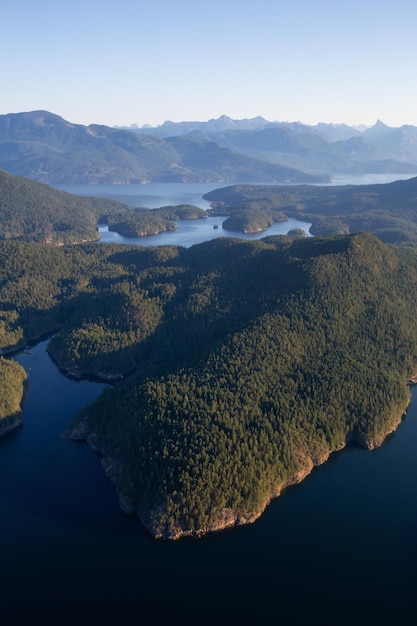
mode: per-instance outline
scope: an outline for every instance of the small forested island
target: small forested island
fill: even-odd
[[[289,236],[298,237],[302,237],[306,236],[306,233],[304,229],[300,228],[292,228],[294,229],[290,229],[287,234]]]
[[[131,210],[124,213],[116,213],[105,217],[110,231],[114,231],[127,238],[132,238],[155,235],[163,232],[176,230],[176,226],[175,221],[180,220],[207,219],[208,215],[204,210],[192,205],[181,204],[176,206],[167,206],[154,209],[139,208],[133,213]]]
[[[281,213],[277,212],[265,211],[254,209],[245,209],[235,212],[223,222],[223,228],[226,230],[231,230],[241,232],[245,234],[265,231],[276,222],[282,222],[287,220],[287,217]]]

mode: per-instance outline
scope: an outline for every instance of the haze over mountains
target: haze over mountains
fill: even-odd
[[[396,128],[387,126],[379,119],[373,127],[354,127],[343,124],[320,123],[314,126],[304,124],[300,122],[270,122],[260,116],[250,119],[234,120],[224,115],[219,118],[203,122],[182,122],[176,123],[168,121],[157,127],[138,127],[134,125],[129,128],[135,132],[160,137],[184,135],[203,138],[246,154],[273,163],[279,163],[313,172],[332,174],[346,173],[357,174],[361,173],[406,172],[415,173],[417,164],[417,127],[406,125]]]
[[[261,117],[245,120],[234,120],[226,116],[206,122],[166,122],[157,128],[132,126],[128,128],[74,124],[48,111],[35,111],[0,115],[0,169],[14,175],[20,175],[51,184],[121,184],[158,182],[279,183],[307,183],[328,182],[332,175],[374,173],[417,173],[417,127],[408,125],[393,129],[379,121],[372,127],[365,130],[344,125],[322,124],[311,126],[299,123],[269,122]]]
[[[166,139],[137,133],[127,130],[98,125],[85,126],[71,123],[56,115],[45,111],[0,115],[0,168],[13,175],[20,175],[51,184],[119,184],[161,182],[306,182],[317,182],[328,180],[325,176],[313,175],[276,164],[260,160],[203,138],[195,137],[171,137]]]

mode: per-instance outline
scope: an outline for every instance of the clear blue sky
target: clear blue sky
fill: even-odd
[[[378,118],[390,126],[417,125],[417,2],[413,0],[286,0],[259,0],[253,2],[237,0],[30,0],[9,0],[8,6],[2,6],[0,32],[0,114],[45,109],[75,123],[116,125],[145,124],[157,125],[167,120],[207,120],[225,114],[236,119],[249,118],[260,115],[271,121],[299,121],[309,124],[325,122],[372,125]]]

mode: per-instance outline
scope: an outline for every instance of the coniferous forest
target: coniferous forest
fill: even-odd
[[[12,429],[21,424],[21,407],[24,395],[25,385],[27,377],[25,371],[19,364],[7,359],[0,357],[0,436]]]
[[[86,441],[102,454],[104,469],[116,486],[123,510],[138,515],[153,536],[175,538],[255,521],[269,501],[349,442],[372,449],[397,427],[410,399],[408,382],[417,369],[417,333],[415,325],[417,294],[417,248],[411,243],[388,245],[369,232],[307,238],[280,236],[255,241],[221,238],[185,249],[177,246],[147,247],[92,243],[56,246],[10,239],[0,241],[0,347],[5,353],[47,333],[53,334],[48,350],[58,366],[72,376],[95,376],[115,383],[77,417],[66,434]],[[20,367],[10,373],[8,360],[0,362],[3,397],[14,398],[13,405],[4,408],[4,416],[15,414],[21,402],[25,376]]]

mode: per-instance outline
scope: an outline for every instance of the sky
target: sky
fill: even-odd
[[[298,121],[313,125],[321,122],[372,125],[379,119],[389,126],[417,125],[417,2],[413,0],[255,0],[116,0],[5,0],[0,27],[0,114],[46,109],[73,123],[115,125],[148,124],[156,126],[166,121],[204,121],[226,115],[235,119],[253,118],[259,115],[270,121]]]

